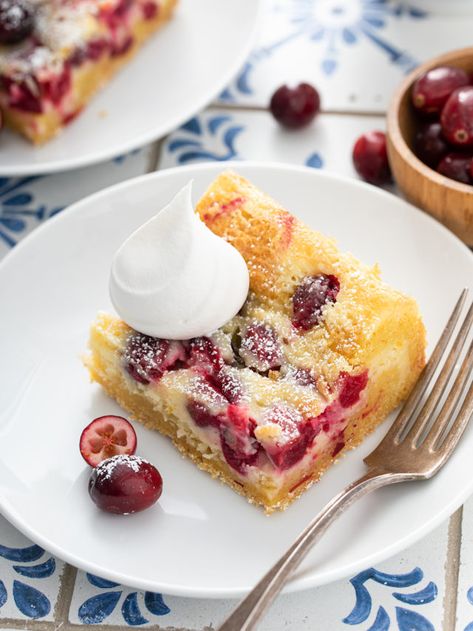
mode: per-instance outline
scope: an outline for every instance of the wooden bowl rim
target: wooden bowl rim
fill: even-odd
[[[413,83],[421,74],[439,65],[447,65],[464,56],[471,56],[473,61],[473,47],[466,47],[461,49],[457,49],[431,59],[416,68],[407,76],[396,90],[389,105],[387,117],[387,129],[389,138],[400,156],[406,162],[423,177],[437,184],[448,188],[464,195],[473,195],[473,185],[458,182],[440,174],[423,163],[412,151],[402,135],[399,124],[399,113],[400,103],[407,91],[411,89]]]

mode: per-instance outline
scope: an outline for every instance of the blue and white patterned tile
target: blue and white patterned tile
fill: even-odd
[[[148,169],[151,148],[147,148],[116,158],[109,162],[75,171],[45,176],[12,178],[0,177],[0,259],[18,242],[35,228],[70,204],[103,188],[141,174]]]
[[[54,608],[59,594],[60,582],[64,564],[27,539],[0,516],[0,627],[2,619],[37,620],[54,620]]]
[[[361,133],[374,128],[383,129],[385,125],[384,116],[358,116],[354,115],[340,116],[323,114],[311,125],[304,129],[296,131],[288,131],[280,127],[268,112],[237,111],[211,108],[187,123],[169,136],[163,146],[160,161],[160,168],[211,160],[223,162],[230,159],[276,161],[327,169],[348,176],[356,176],[352,163],[351,154],[354,141]]]
[[[424,4],[428,9],[429,1],[389,0],[264,0],[264,12],[259,38],[253,51],[243,69],[219,98],[227,103],[263,106],[267,104],[274,89],[286,82],[308,81],[319,87],[325,110],[384,111],[392,92],[403,76],[420,62],[446,51],[471,44],[471,21],[456,12],[446,10],[442,12],[423,10],[418,6]],[[470,15],[473,19],[473,8],[470,1]]]
[[[462,528],[461,536],[460,559],[457,596],[457,622],[456,631],[473,631],[473,496],[463,505]]]
[[[422,541],[396,557],[374,568],[369,568],[351,579],[301,593],[285,595],[279,598],[261,626],[261,631],[303,631],[315,628],[335,631],[442,631],[444,584],[444,568],[448,527],[446,523]],[[235,605],[235,601],[190,599],[140,592],[80,572],[77,577],[69,616],[70,622],[77,624],[113,624],[125,627],[158,625],[162,628],[182,628],[198,631],[209,626],[216,627]]]

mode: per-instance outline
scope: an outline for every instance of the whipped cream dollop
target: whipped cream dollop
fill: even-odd
[[[243,257],[231,244],[214,234],[200,219],[194,211],[191,198],[192,186],[190,181],[166,207],[132,234],[117,251],[112,262],[110,285],[111,300],[119,316],[132,328],[144,334],[155,337],[182,340],[210,334],[237,314],[247,298],[249,286],[249,272]]]

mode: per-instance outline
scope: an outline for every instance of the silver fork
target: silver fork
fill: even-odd
[[[292,573],[336,518],[357,500],[369,493],[384,486],[396,483],[428,479],[437,473],[449,459],[466,427],[473,412],[473,384],[469,388],[457,413],[456,410],[465,392],[473,366],[473,341],[466,353],[454,382],[438,414],[434,415],[448,386],[454,369],[466,344],[467,337],[473,321],[473,304],[471,304],[448,355],[426,400],[419,411],[421,401],[444,355],[465,304],[468,291],[464,288],[445,328],[421,376],[398,416],[382,441],[364,460],[368,467],[367,473],[346,488],[329,502],[267,573],[220,627],[217,631],[251,631],[255,628]]]

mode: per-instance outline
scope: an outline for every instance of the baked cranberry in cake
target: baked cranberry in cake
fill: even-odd
[[[292,305],[293,313],[292,322],[295,327],[302,331],[308,331],[319,323],[322,316],[323,307],[327,304],[335,303],[341,285],[335,275],[317,274],[319,275],[309,276],[305,277],[295,290],[292,301]]]
[[[7,45],[19,43],[32,33],[34,24],[34,8],[29,0],[0,0],[0,44],[5,44]]]
[[[150,382],[159,380],[163,375],[166,370],[171,370],[178,365],[179,361],[185,361],[187,356],[184,347],[180,342],[165,340],[154,338],[135,332],[128,339],[124,357],[125,365],[128,372],[139,382],[145,384]]]
[[[283,359],[282,349],[276,333],[272,327],[267,324],[260,322],[251,322],[244,330],[241,334],[241,343],[239,351],[239,355],[247,367],[252,368],[260,372],[265,372],[271,369],[276,369],[281,366]]]

